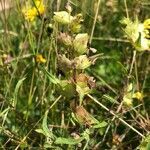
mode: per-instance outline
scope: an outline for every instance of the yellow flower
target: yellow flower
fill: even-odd
[[[146,19],[143,24],[144,24],[144,28],[146,29],[150,29],[150,19]]]
[[[135,98],[139,100],[142,100],[143,98],[143,94],[141,92],[137,92],[133,94],[133,98]]]
[[[27,7],[23,8],[23,11],[22,11],[24,15],[26,20],[31,22],[34,21],[34,20],[36,16],[44,14],[45,10],[45,7],[42,0],[35,0],[34,2],[35,6],[31,7],[33,6],[28,5]]]
[[[40,15],[44,14],[45,10],[45,7],[42,0],[36,0],[35,3],[36,8],[35,6],[36,10],[37,8],[37,15],[40,14]]]
[[[31,22],[35,19],[37,12],[35,8],[31,8],[29,9],[23,9],[23,13],[25,17],[25,19]]]
[[[131,93],[127,93],[129,94],[124,95],[123,100],[123,102],[126,106],[131,107],[133,105],[133,101],[132,98]]]
[[[44,59],[43,56],[41,54],[37,54],[36,57],[36,62],[39,63],[45,63],[46,61],[45,57]]]
[[[125,25],[127,26],[124,29],[124,31],[126,35],[138,52],[139,51],[150,50],[150,31],[149,33],[150,27],[150,19],[145,20],[144,23],[140,23],[137,18],[135,21],[133,21],[129,20],[131,19],[125,18],[120,22]]]
[[[150,19],[146,19],[143,24],[144,26],[144,28],[145,38],[150,39],[150,30],[149,32],[150,28]]]
[[[69,27],[71,31],[71,32],[75,33],[79,33],[81,29],[82,25],[81,23],[83,22],[83,18],[82,14],[76,14],[78,15],[74,16],[71,22]]]

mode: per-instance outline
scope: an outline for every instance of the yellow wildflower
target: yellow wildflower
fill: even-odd
[[[25,17],[25,19],[31,22],[34,20],[37,14],[37,10],[35,8],[32,8],[28,9],[23,9],[23,13]]]
[[[144,26],[144,28],[145,38],[150,39],[150,30],[149,32],[150,28],[150,19],[146,19],[143,24]]]
[[[140,23],[137,18],[135,21],[133,21],[129,20],[131,19],[125,18],[120,22],[125,25],[127,26],[124,29],[126,35],[138,52],[139,51],[150,50],[150,31],[149,33],[150,27],[150,19],[145,20],[143,23]]]
[[[39,63],[45,63],[46,61],[45,57],[44,59],[43,56],[41,54],[37,54],[36,57],[36,62]]]
[[[43,1],[39,0],[36,0],[35,3],[35,4],[37,11],[37,15],[40,14],[40,15],[44,14],[45,10],[45,5],[44,7]]]
[[[146,19],[143,24],[144,24],[144,28],[146,29],[150,29],[150,19]]]
[[[138,100],[142,100],[143,98],[143,94],[141,92],[137,92],[133,94],[133,98],[136,98]]]
[[[126,106],[131,107],[133,105],[133,101],[132,98],[131,93],[127,93],[129,94],[124,95],[123,100],[123,102]]]
[[[23,8],[23,11],[22,11],[25,17],[25,19],[31,22],[34,21],[34,20],[36,16],[44,14],[45,10],[45,7],[42,0],[35,0],[34,2],[34,6],[33,7],[29,5],[25,8]]]
[[[71,32],[75,33],[79,33],[81,29],[82,25],[81,23],[83,22],[83,18],[82,14],[76,14],[78,15],[74,16],[71,22],[69,27],[71,31]]]

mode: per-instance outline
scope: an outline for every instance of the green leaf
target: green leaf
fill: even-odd
[[[21,78],[23,79],[20,79],[16,85],[14,93],[13,104],[12,103],[13,107],[16,107],[17,101],[17,97],[19,90],[19,89],[23,82],[26,78]]]
[[[40,67],[41,69],[46,75],[50,81],[54,84],[59,84],[60,83],[59,79],[58,79],[44,68],[42,67]]]
[[[7,112],[8,114],[8,112],[10,109],[10,107],[9,107],[5,109],[1,112],[0,113],[0,117],[3,117]]]
[[[70,82],[72,81],[64,80],[60,80],[60,85],[58,85],[56,91],[61,95],[67,98],[68,99],[73,98],[75,96],[76,92],[75,86],[74,83]]]
[[[46,136],[45,132],[41,129],[36,129],[34,130],[38,133],[40,133]]]
[[[48,109],[45,113],[42,124],[42,128],[44,132],[44,134],[48,137],[52,138],[50,139],[55,139],[55,137],[53,133],[52,134],[52,130],[51,132],[47,125],[47,118],[49,110],[48,112]]]
[[[63,150],[63,149],[57,146],[53,146],[50,144],[46,142],[45,144],[44,142],[44,147],[45,149],[56,150]]]
[[[142,141],[139,147],[140,150],[150,150],[150,134],[146,136]]]
[[[107,122],[103,121],[99,123],[98,124],[93,126],[93,128],[102,128],[107,126]]]
[[[104,94],[102,98],[103,98],[110,101],[112,103],[120,104],[119,103],[119,102],[112,97],[106,94]]]
[[[149,143],[147,145],[146,150],[150,150],[150,140]]]
[[[58,137],[55,142],[57,144],[64,144],[71,145],[75,145],[79,143],[83,140],[85,139],[82,137],[78,139],[68,138]]]

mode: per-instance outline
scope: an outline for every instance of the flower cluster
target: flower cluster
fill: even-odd
[[[37,54],[36,57],[37,58],[35,58],[37,63],[46,63],[46,59],[44,58],[43,57],[41,54]]]
[[[150,19],[146,19],[143,24],[144,26],[145,38],[150,39]]]
[[[34,0],[33,3],[33,7],[30,3],[26,5],[28,6],[24,8],[23,9],[22,11],[26,20],[31,22],[34,21],[35,17],[41,15],[43,15],[45,11],[45,6],[43,2],[43,0]]]
[[[139,51],[150,50],[150,31],[149,33],[150,27],[150,19],[145,20],[143,23],[139,23],[138,19],[137,18],[134,22],[132,21],[128,18],[123,18],[125,19],[121,20],[121,23],[125,25],[125,28],[123,29],[125,33],[125,34],[130,41],[137,51]]]
[[[82,101],[84,100],[85,96],[91,92],[95,85],[95,81],[94,81],[93,77],[88,76],[86,72],[85,74],[85,69],[86,69],[93,64],[93,60],[89,57],[88,56],[89,49],[88,44],[89,37],[87,33],[80,33],[82,27],[83,17],[80,13],[74,16],[72,14],[72,10],[69,6],[67,10],[68,11],[64,11],[54,12],[54,16],[53,19],[58,28],[63,28],[64,32],[56,32],[58,33],[57,37],[58,43],[58,45],[60,45],[58,52],[57,61],[58,59],[58,68],[65,74],[65,78],[61,78],[61,86],[57,88],[59,89],[59,93],[65,97],[72,99],[78,96],[79,100],[78,102],[80,104],[78,105],[82,105]]]
[[[139,91],[135,91],[134,89],[135,89],[134,85],[132,84],[133,83],[129,84],[125,92],[123,99],[124,104],[129,107],[133,105],[133,100],[135,99],[139,101],[142,101],[144,97],[143,93]]]
[[[83,17],[81,13],[78,14],[74,16],[72,16],[70,12],[64,11],[60,11],[58,12],[54,12],[54,20],[58,23],[63,25],[67,25],[69,26],[69,30],[73,33],[79,33],[81,30],[81,25],[82,27],[81,23],[83,22]]]

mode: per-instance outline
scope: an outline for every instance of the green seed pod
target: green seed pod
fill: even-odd
[[[61,24],[66,25],[70,23],[73,17],[67,12],[65,11],[60,11],[58,12],[54,12],[54,17],[53,17],[55,21]]]
[[[72,63],[68,58],[67,59],[65,55],[58,55],[58,65],[59,69],[63,71],[65,73],[71,70],[72,68]]]
[[[56,90],[58,91],[56,92],[69,99],[70,99],[74,97],[76,93],[75,84],[74,85],[71,81],[67,80],[60,80],[60,86],[59,84]]]
[[[90,60],[88,59],[86,55],[82,55],[80,56],[75,58],[74,61],[74,65],[76,69],[86,69],[87,68],[92,64]]]
[[[82,34],[77,34],[73,42],[73,44],[75,52],[78,56],[86,53],[88,49],[87,50],[87,45],[89,37],[87,33],[80,33]]]

